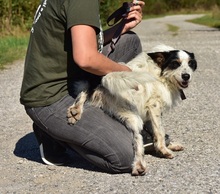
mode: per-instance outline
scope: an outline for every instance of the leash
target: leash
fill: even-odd
[[[114,34],[111,40],[108,50],[107,56],[108,56],[114,51],[116,43],[117,43],[120,38],[122,30],[123,30],[125,23],[126,25],[126,20],[125,18],[127,14],[128,12],[129,14],[130,8],[135,4],[133,3],[124,2],[121,7],[114,12],[108,17],[107,22],[108,26],[113,26],[119,22],[120,21],[121,21],[119,26],[115,33]]]

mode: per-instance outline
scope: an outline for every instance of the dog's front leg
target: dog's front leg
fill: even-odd
[[[146,173],[146,163],[144,159],[144,149],[142,136],[140,133],[143,128],[143,123],[142,119],[138,115],[131,112],[125,111],[127,112],[118,112],[119,117],[128,129],[132,130],[133,134],[134,144],[134,152],[135,154],[133,163],[132,168],[132,175],[136,176],[143,175]]]
[[[83,111],[83,107],[85,102],[87,98],[87,93],[85,92],[81,92],[77,97],[75,101],[72,106],[69,107],[67,111],[67,116],[69,125],[70,124],[75,124],[79,119],[80,121]]]
[[[152,102],[148,108],[149,108],[148,113],[151,121],[153,132],[154,145],[156,152],[157,152],[162,156],[166,158],[173,158],[174,156],[171,150],[166,147],[165,140],[165,132],[162,126],[162,110],[161,103],[158,101],[152,100]]]

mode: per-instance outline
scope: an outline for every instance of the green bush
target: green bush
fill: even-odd
[[[14,28],[20,27],[19,28],[23,31],[25,31],[30,28],[31,25],[33,20],[34,14],[38,5],[40,1],[41,0],[0,0],[0,33],[2,32],[6,32],[6,34],[13,34]]]
[[[144,14],[149,15],[157,15],[166,13],[168,11],[168,7],[165,1],[163,0],[148,0],[144,8]]]
[[[106,23],[106,20],[110,14],[114,12],[115,10],[121,6],[124,1],[120,0],[116,1],[108,0],[110,1],[104,0],[100,0],[100,14],[102,22],[102,23],[105,27]]]
[[[21,31],[25,31],[29,30],[32,24],[33,19],[36,10],[41,0],[0,0],[0,34],[3,34],[3,31],[6,34],[15,34],[15,29],[19,29]],[[153,14],[165,14],[171,11],[177,12],[181,10],[190,9],[194,11],[197,9],[207,10],[211,10],[215,7],[220,7],[220,0],[146,0],[146,5],[144,8],[144,14],[152,15]],[[102,19],[103,25],[106,25],[105,22],[108,16],[116,9],[121,6],[124,1],[122,0],[100,0],[100,14]]]

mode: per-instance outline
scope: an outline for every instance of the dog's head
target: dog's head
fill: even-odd
[[[148,53],[148,54],[153,60],[161,69],[161,76],[163,76],[167,79],[168,79],[179,88],[182,89],[187,88],[192,78],[192,75],[194,71],[195,71],[197,67],[197,63],[195,59],[194,54],[186,51],[180,50],[173,50],[165,52],[160,52]]]

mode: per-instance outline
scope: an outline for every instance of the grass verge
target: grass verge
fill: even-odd
[[[206,15],[200,18],[192,19],[194,20],[189,20],[189,22],[190,22],[198,24],[205,25],[211,27],[217,28],[220,29],[220,17],[213,17],[213,15],[211,14],[207,14],[209,15]]]
[[[168,31],[172,32],[173,37],[174,36],[178,35],[179,27],[171,24],[167,24],[168,30]]]
[[[28,43],[29,37],[29,35],[25,34],[24,35],[16,36],[11,36],[1,37],[0,40],[0,69],[4,69],[7,64],[11,63],[16,60],[24,58],[26,51]]]

